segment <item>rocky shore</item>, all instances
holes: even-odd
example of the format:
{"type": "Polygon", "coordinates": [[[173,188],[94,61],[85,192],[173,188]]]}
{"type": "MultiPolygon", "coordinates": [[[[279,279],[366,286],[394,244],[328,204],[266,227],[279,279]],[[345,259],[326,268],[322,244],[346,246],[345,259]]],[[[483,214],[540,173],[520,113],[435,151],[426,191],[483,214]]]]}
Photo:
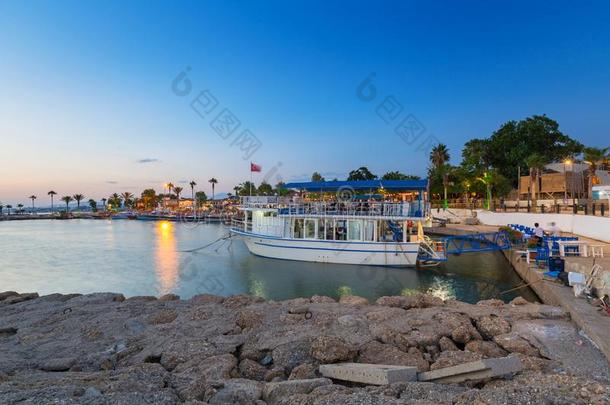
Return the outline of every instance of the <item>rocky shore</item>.
{"type": "Polygon", "coordinates": [[[222,297],[203,294],[184,301],[175,296],[125,298],[122,294],[105,293],[37,296],[38,294],[0,293],[0,404],[37,403],[137,404],[141,403],[280,404],[533,403],[610,403],[610,370],[604,357],[575,327],[561,308],[531,303],[519,298],[508,304],[493,299],[473,305],[455,301],[443,301],[432,296],[382,297],[372,304],[362,297],[348,296],[337,302],[329,297],[318,296],[275,302],[249,296],[222,297]],[[416,366],[422,372],[486,358],[518,355],[526,369],[513,377],[459,385],[412,382],[377,387],[334,381],[318,375],[319,364],[351,362],[416,366]]]}

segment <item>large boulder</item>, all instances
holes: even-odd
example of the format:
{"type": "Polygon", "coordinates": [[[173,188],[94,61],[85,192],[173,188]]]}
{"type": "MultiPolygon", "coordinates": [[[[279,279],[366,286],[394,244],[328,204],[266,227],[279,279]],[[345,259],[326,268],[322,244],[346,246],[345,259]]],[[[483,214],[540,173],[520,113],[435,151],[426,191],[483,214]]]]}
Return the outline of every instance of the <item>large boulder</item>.
{"type": "Polygon", "coordinates": [[[408,366],[417,367],[419,372],[429,370],[429,363],[424,358],[421,352],[416,349],[405,352],[391,345],[382,343],[375,341],[373,341],[366,344],[360,348],[360,353],[358,358],[358,362],[363,363],[408,366]]]}
{"type": "Polygon", "coordinates": [[[503,357],[509,354],[497,344],[492,341],[487,341],[475,340],[468,342],[465,346],[465,350],[482,355],[485,358],[490,358],[503,357]]]}
{"type": "Polygon", "coordinates": [[[317,378],[315,379],[293,380],[278,382],[273,382],[265,384],[262,394],[263,400],[267,402],[268,404],[273,405],[277,403],[281,400],[285,401],[288,398],[293,395],[304,394],[308,394],[318,387],[329,385],[332,385],[332,381],[327,378],[317,378]]]}
{"type": "Polygon", "coordinates": [[[488,316],[484,316],[480,318],[476,321],[476,325],[478,330],[484,338],[491,339],[495,336],[508,333],[511,329],[511,325],[507,320],[502,317],[493,314],[488,316]]]}
{"type": "Polygon", "coordinates": [[[505,350],[511,353],[520,353],[528,356],[537,357],[541,357],[538,349],[530,344],[530,342],[522,337],[518,333],[512,332],[495,336],[493,340],[501,347],[505,350]]]}
{"type": "Polygon", "coordinates": [[[339,301],[340,304],[356,306],[361,306],[368,305],[369,303],[368,299],[367,299],[363,297],[351,295],[345,295],[347,296],[342,296],[339,301]]]}
{"type": "Polygon", "coordinates": [[[239,369],[240,375],[244,378],[252,380],[263,381],[267,370],[264,366],[253,360],[247,359],[243,359],[239,364],[239,369]]]}
{"type": "Polygon", "coordinates": [[[317,360],[323,363],[334,363],[344,361],[352,361],[357,352],[356,348],[348,344],[342,339],[331,336],[322,336],[317,338],[312,342],[311,349],[311,355],[317,360]]]}

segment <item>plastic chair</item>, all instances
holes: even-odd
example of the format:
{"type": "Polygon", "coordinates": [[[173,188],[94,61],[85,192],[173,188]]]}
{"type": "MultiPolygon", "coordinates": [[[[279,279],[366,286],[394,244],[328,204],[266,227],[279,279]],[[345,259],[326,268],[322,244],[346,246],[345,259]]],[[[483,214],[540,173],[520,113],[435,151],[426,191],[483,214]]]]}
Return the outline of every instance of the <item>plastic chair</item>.
{"type": "Polygon", "coordinates": [[[546,247],[538,247],[537,250],[536,260],[536,264],[539,265],[542,263],[546,264],[547,268],[548,266],[548,261],[550,257],[548,248],[546,247]]]}

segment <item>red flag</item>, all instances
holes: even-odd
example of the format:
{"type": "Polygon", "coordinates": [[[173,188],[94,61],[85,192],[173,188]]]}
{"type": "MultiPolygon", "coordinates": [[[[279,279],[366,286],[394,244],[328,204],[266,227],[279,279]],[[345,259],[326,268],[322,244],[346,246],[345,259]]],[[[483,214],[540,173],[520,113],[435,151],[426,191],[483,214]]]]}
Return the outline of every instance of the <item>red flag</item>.
{"type": "Polygon", "coordinates": [[[262,167],[261,166],[251,162],[251,172],[260,172],[262,171],[262,167]]]}

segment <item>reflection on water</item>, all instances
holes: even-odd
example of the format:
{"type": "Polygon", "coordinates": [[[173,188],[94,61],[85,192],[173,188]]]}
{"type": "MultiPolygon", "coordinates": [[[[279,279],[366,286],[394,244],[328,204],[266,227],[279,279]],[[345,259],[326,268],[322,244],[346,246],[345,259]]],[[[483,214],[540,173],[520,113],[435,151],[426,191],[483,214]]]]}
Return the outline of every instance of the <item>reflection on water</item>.
{"type": "Polygon", "coordinates": [[[168,221],[161,221],[156,223],[156,247],[155,251],[156,257],[156,273],[159,280],[161,294],[166,294],[172,291],[176,286],[178,275],[178,267],[179,263],[175,233],[174,224],[168,221]]]}
{"type": "Polygon", "coordinates": [[[172,292],[186,299],[196,294],[208,293],[220,295],[249,294],[276,300],[325,294],[336,298],[348,294],[360,295],[373,300],[381,296],[427,292],[443,298],[455,298],[469,302],[496,297],[506,300],[522,295],[531,300],[536,298],[529,289],[500,294],[522,283],[500,253],[468,254],[453,256],[439,267],[418,269],[325,264],[268,259],[251,255],[241,241],[233,240],[193,253],[180,253],[208,244],[227,234],[227,229],[222,225],[208,224],[194,227],[179,223],[118,220],[99,221],[85,220],[56,221],[39,220],[35,221],[0,221],[0,290],[36,291],[42,294],[107,291],[120,292],[126,295],[159,295],[172,292]]]}

